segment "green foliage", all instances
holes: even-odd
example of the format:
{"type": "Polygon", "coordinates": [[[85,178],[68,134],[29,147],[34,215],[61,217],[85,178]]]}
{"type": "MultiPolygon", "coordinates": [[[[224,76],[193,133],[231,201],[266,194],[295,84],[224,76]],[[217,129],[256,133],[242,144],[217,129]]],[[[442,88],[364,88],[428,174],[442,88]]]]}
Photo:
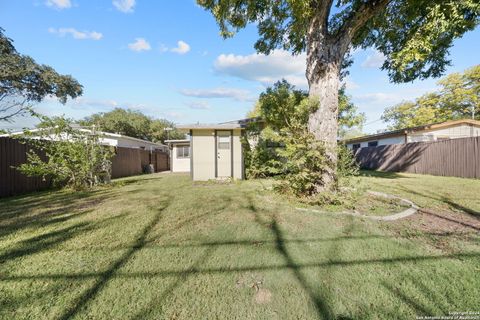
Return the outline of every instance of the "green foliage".
{"type": "MultiPolygon", "coordinates": [[[[345,43],[354,47],[374,47],[387,57],[382,69],[387,70],[392,81],[397,82],[408,82],[418,78],[437,77],[441,75],[449,63],[447,56],[453,40],[460,37],[466,32],[474,29],[479,22],[480,4],[477,0],[446,0],[440,1],[428,0],[412,1],[408,0],[382,1],[347,0],[342,1],[292,0],[264,1],[238,0],[197,0],[197,3],[212,13],[219,25],[222,37],[231,37],[240,29],[244,28],[250,23],[255,23],[258,29],[259,38],[255,44],[256,51],[268,54],[276,48],[289,50],[298,55],[307,49],[309,39],[315,38],[315,32],[323,32],[326,39],[331,39],[333,44],[340,49],[344,49],[345,43]],[[325,24],[326,30],[320,29],[325,24]],[[310,28],[316,24],[317,28],[310,28]]],[[[327,42],[318,42],[318,46],[327,46],[327,42]]]]}
{"type": "MultiPolygon", "coordinates": [[[[351,49],[373,47],[385,55],[385,61],[382,68],[388,72],[391,82],[409,82],[415,79],[440,76],[450,62],[447,58],[449,49],[455,39],[460,37],[466,32],[474,29],[480,20],[480,4],[478,0],[417,0],[342,0],[338,1],[320,0],[197,0],[198,4],[212,13],[219,26],[223,37],[231,37],[239,30],[253,23],[257,28],[259,37],[254,46],[257,52],[268,54],[277,49],[289,50],[294,54],[300,54],[306,51],[306,74],[312,97],[320,93],[324,95],[312,117],[315,121],[324,118],[326,128],[336,128],[338,104],[336,100],[324,99],[329,93],[318,88],[336,88],[335,81],[346,73],[342,69],[351,65],[352,61],[349,53],[351,49]]],[[[310,131],[319,139],[333,145],[337,133],[310,127],[310,131]]],[[[331,169],[318,181],[319,185],[335,181],[335,151],[331,150],[331,169]]]]}
{"type": "MultiPolygon", "coordinates": [[[[275,176],[280,179],[277,189],[283,193],[288,193],[306,199],[319,201],[318,197],[313,197],[318,191],[318,183],[325,171],[329,169],[330,161],[327,155],[332,152],[323,142],[316,139],[307,129],[308,117],[311,112],[317,108],[317,101],[308,98],[305,92],[296,89],[285,81],[276,83],[261,94],[256,108],[259,115],[265,122],[252,124],[246,132],[245,141],[248,142],[246,152],[247,176],[252,177],[262,177],[275,176]]],[[[343,181],[349,176],[357,174],[358,170],[351,154],[345,147],[341,146],[334,150],[339,157],[337,162],[338,177],[343,181]]],[[[327,195],[323,194],[321,201],[327,201],[327,195]]],[[[338,180],[334,188],[339,186],[338,180]]]]}
{"type": "MultiPolygon", "coordinates": [[[[289,84],[285,79],[276,83],[271,87],[267,88],[265,92],[261,94],[260,98],[262,101],[257,102],[252,110],[247,113],[247,117],[251,118],[256,117],[270,117],[263,119],[270,123],[276,123],[281,127],[289,126],[287,122],[290,116],[295,117],[297,107],[304,100],[308,98],[308,92],[296,89],[293,85],[289,84]]],[[[357,108],[352,102],[350,97],[346,94],[344,85],[339,91],[339,112],[338,116],[339,128],[338,136],[342,138],[355,130],[358,132],[357,135],[362,135],[361,131],[366,118],[364,113],[359,113],[357,108]]],[[[302,113],[301,119],[296,119],[303,123],[308,122],[308,113],[302,113]]],[[[313,107],[310,111],[315,111],[313,107]]]]}
{"type": "Polygon", "coordinates": [[[364,47],[373,46],[387,57],[382,69],[387,70],[390,78],[394,82],[410,82],[417,78],[422,79],[441,76],[450,62],[447,57],[453,40],[460,37],[466,32],[475,28],[479,24],[480,4],[477,0],[445,0],[439,1],[423,0],[421,1],[391,1],[383,13],[378,15],[363,26],[354,38],[353,45],[364,47]]]}
{"type": "Polygon", "coordinates": [[[111,164],[110,160],[114,152],[108,147],[102,146],[99,142],[99,136],[93,132],[72,128],[72,120],[59,117],[52,118],[41,117],[42,121],[38,131],[26,132],[21,139],[30,146],[35,148],[28,151],[26,163],[21,165],[16,169],[28,176],[39,176],[45,179],[49,178],[57,186],[64,185],[75,190],[81,190],[89,188],[101,183],[106,183],[110,181],[111,164]],[[41,150],[45,153],[46,159],[38,154],[34,149],[41,150]]]}
{"type": "Polygon", "coordinates": [[[53,68],[49,66],[37,64],[31,57],[23,55],[17,52],[13,45],[12,40],[5,36],[2,29],[0,27],[0,121],[11,121],[14,116],[21,115],[31,110],[31,104],[42,101],[47,96],[54,96],[62,103],[66,103],[68,97],[74,99],[82,94],[82,87],[71,75],[59,75],[53,68]]]}
{"type": "Polygon", "coordinates": [[[480,119],[480,64],[468,69],[462,73],[453,73],[440,80],[438,83],[441,87],[437,92],[428,93],[420,97],[414,101],[406,101],[385,110],[382,116],[383,120],[391,123],[389,129],[398,129],[417,126],[432,123],[467,118],[472,118],[473,113],[476,119],[480,119]]]}
{"type": "Polygon", "coordinates": [[[338,136],[343,139],[348,136],[352,137],[354,135],[362,135],[362,130],[366,120],[366,117],[364,113],[359,113],[357,108],[352,102],[350,97],[346,94],[344,85],[339,91],[339,95],[338,114],[338,123],[339,127],[338,132],[338,136]]]}
{"type": "Polygon", "coordinates": [[[97,129],[102,131],[116,133],[155,142],[163,142],[168,139],[183,139],[186,135],[174,129],[175,127],[174,123],[164,119],[154,119],[143,114],[139,111],[130,110],[130,109],[115,108],[114,110],[106,113],[98,113],[85,118],[78,123],[84,126],[88,126],[95,125],[97,129]],[[164,128],[173,128],[173,130],[167,132],[164,128]]]}
{"type": "Polygon", "coordinates": [[[297,134],[286,138],[285,148],[278,150],[278,154],[281,158],[285,159],[284,164],[284,170],[285,174],[282,178],[281,182],[277,187],[283,193],[288,193],[293,194],[298,197],[308,197],[317,194],[317,181],[321,180],[322,175],[329,167],[329,162],[326,153],[327,151],[324,143],[315,139],[315,137],[306,131],[302,134],[297,134]]]}

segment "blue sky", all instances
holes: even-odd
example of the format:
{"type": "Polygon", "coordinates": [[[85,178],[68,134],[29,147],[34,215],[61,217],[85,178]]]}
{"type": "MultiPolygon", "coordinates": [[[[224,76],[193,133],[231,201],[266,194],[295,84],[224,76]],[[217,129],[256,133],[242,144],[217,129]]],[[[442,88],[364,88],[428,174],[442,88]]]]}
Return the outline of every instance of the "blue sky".
{"type": "MultiPolygon", "coordinates": [[[[284,78],[302,88],[306,88],[304,55],[293,57],[288,52],[278,51],[269,56],[258,55],[252,47],[258,35],[255,26],[250,26],[231,39],[225,40],[220,37],[218,28],[212,16],[195,4],[194,0],[159,1],[147,0],[16,0],[0,0],[0,25],[14,42],[17,51],[31,56],[39,63],[50,65],[61,73],[73,75],[84,87],[84,96],[63,106],[50,98],[35,107],[37,111],[49,115],[64,115],[75,118],[81,118],[97,112],[105,112],[117,107],[136,109],[156,118],[166,118],[176,123],[218,122],[241,118],[251,109],[258,94],[275,81],[284,78]]],[[[435,89],[437,78],[400,85],[390,84],[386,73],[378,69],[383,57],[373,50],[359,50],[354,55],[355,64],[350,68],[350,75],[347,80],[347,92],[362,112],[367,114],[366,132],[374,132],[387,126],[379,120],[384,109],[404,100],[409,100],[435,89]]],[[[478,28],[455,41],[451,51],[452,66],[448,68],[448,72],[460,71],[479,63],[480,32],[478,28]]],[[[1,124],[0,128],[18,129],[35,125],[31,118],[18,118],[11,124],[1,124]]]]}

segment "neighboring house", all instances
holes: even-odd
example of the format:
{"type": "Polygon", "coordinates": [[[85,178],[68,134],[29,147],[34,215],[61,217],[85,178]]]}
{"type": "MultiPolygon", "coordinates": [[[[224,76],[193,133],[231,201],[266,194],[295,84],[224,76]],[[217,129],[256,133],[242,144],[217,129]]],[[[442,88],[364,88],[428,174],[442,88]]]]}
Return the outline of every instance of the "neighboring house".
{"type": "Polygon", "coordinates": [[[182,125],[177,126],[177,129],[188,131],[190,136],[190,148],[189,152],[190,160],[190,173],[193,180],[206,181],[204,180],[229,178],[236,179],[244,179],[244,172],[243,149],[241,139],[242,132],[245,126],[245,120],[240,120],[218,124],[204,124],[182,125]]]}
{"type": "Polygon", "coordinates": [[[413,142],[428,142],[452,139],[480,136],[480,121],[467,119],[462,120],[457,120],[408,128],[359,137],[345,140],[344,141],[348,148],[354,150],[365,147],[371,147],[395,144],[403,144],[413,142]]]}
{"type": "MultiPolygon", "coordinates": [[[[101,144],[110,146],[128,148],[141,149],[151,151],[159,150],[158,151],[168,152],[168,148],[166,145],[136,138],[119,134],[112,133],[99,131],[95,131],[99,136],[99,140],[101,144]]],[[[15,132],[8,134],[0,135],[0,137],[8,137],[25,134],[22,130],[21,132],[15,132]]],[[[92,130],[83,128],[78,128],[79,131],[90,133],[92,132],[92,130]]],[[[38,132],[40,129],[27,130],[32,133],[38,132]]],[[[51,140],[56,140],[53,136],[51,140]]]]}
{"type": "Polygon", "coordinates": [[[169,147],[170,153],[170,168],[171,172],[190,172],[190,167],[191,163],[190,156],[190,139],[184,139],[182,140],[166,140],[165,143],[167,143],[169,147]]]}

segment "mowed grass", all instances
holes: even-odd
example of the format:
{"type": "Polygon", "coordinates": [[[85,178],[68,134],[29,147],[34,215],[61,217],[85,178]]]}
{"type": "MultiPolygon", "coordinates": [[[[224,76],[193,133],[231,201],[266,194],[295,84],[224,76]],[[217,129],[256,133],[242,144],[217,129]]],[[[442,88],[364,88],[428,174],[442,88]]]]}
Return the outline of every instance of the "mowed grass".
{"type": "MultiPolygon", "coordinates": [[[[6,319],[333,319],[411,319],[418,315],[442,315],[457,311],[478,311],[480,291],[480,244],[478,230],[466,227],[457,232],[431,235],[416,228],[415,221],[386,223],[331,213],[322,214],[295,210],[297,205],[269,191],[270,181],[245,181],[231,184],[211,183],[192,183],[187,175],[155,174],[124,179],[115,186],[88,193],[44,192],[0,201],[0,317],[6,319]],[[440,237],[451,245],[436,246],[431,237],[440,237]]],[[[378,191],[409,192],[403,189],[413,187],[418,176],[395,178],[377,176],[360,178],[378,191]]],[[[420,187],[425,204],[440,204],[438,189],[420,187]]],[[[454,203],[476,212],[475,200],[459,198],[454,184],[450,199],[454,203]]],[[[480,194],[479,181],[472,181],[468,195],[480,194]]]]}
{"type": "Polygon", "coordinates": [[[374,190],[393,194],[405,197],[422,207],[451,210],[465,212],[471,214],[480,218],[480,179],[468,179],[453,177],[442,177],[436,176],[401,173],[394,173],[370,171],[361,171],[361,183],[368,188],[374,190]]]}

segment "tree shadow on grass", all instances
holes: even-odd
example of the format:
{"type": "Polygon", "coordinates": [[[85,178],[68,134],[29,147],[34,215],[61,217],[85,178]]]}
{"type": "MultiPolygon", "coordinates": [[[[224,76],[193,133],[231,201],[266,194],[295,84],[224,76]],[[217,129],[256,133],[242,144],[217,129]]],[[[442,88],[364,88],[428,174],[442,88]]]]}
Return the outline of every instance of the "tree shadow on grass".
{"type": "Polygon", "coordinates": [[[154,180],[158,181],[159,180],[164,179],[164,177],[162,176],[157,176],[151,177],[147,174],[143,175],[140,175],[132,177],[125,177],[114,179],[112,181],[112,185],[115,186],[120,186],[136,184],[154,180]]]}
{"type": "Polygon", "coordinates": [[[415,312],[417,316],[428,316],[430,317],[439,316],[440,314],[447,315],[457,303],[450,296],[448,293],[432,289],[425,284],[423,279],[416,278],[411,274],[407,274],[402,276],[402,282],[395,282],[391,283],[386,281],[382,281],[381,284],[385,289],[415,312]]]}
{"type": "Polygon", "coordinates": [[[254,215],[256,223],[265,228],[268,228],[273,236],[276,250],[282,257],[285,262],[284,268],[288,269],[292,271],[297,281],[306,293],[313,304],[318,315],[323,319],[334,319],[334,314],[330,307],[326,302],[325,292],[321,294],[316,293],[306,278],[301,271],[301,267],[293,258],[289,253],[286,244],[285,238],[283,232],[278,224],[276,215],[272,213],[268,214],[268,220],[264,220],[261,216],[261,214],[250,197],[247,197],[248,201],[248,205],[247,206],[254,215]]]}
{"type": "MultiPolygon", "coordinates": [[[[95,298],[98,294],[113,277],[117,277],[117,271],[126,264],[133,255],[138,251],[144,248],[148,243],[148,237],[152,232],[155,227],[161,220],[163,211],[169,206],[172,200],[171,198],[167,198],[161,205],[154,217],[148,225],[143,228],[136,238],[134,242],[121,257],[114,262],[106,271],[99,274],[99,278],[93,286],[89,289],[76,301],[75,305],[66,311],[59,319],[68,319],[72,317],[85,307],[89,302],[95,298]]],[[[149,306],[137,314],[134,318],[141,319],[149,310],[149,308],[166,299],[168,295],[172,292],[186,280],[188,276],[197,273],[200,265],[207,260],[214,248],[206,246],[207,248],[200,258],[198,258],[194,264],[186,270],[176,274],[176,280],[166,288],[160,296],[149,303],[149,306]]],[[[225,206],[221,206],[214,211],[210,211],[203,214],[193,216],[180,222],[170,229],[163,232],[166,234],[176,232],[182,228],[206,217],[221,213],[225,208],[225,206]]],[[[148,276],[148,272],[145,276],[148,276]]]]}
{"type": "Polygon", "coordinates": [[[401,178],[404,179],[409,177],[400,174],[396,172],[377,171],[373,170],[360,170],[359,175],[359,176],[366,177],[371,177],[387,179],[397,179],[401,178]]]}
{"type": "Polygon", "coordinates": [[[20,258],[24,256],[31,255],[46,250],[70,239],[80,233],[91,230],[91,227],[86,223],[79,223],[68,227],[60,229],[24,240],[22,241],[12,249],[0,255],[0,264],[10,260],[20,258]]]}
{"type": "MultiPolygon", "coordinates": [[[[278,218],[273,211],[256,208],[254,201],[250,200],[247,207],[259,225],[266,230],[271,237],[269,241],[273,243],[276,250],[283,259],[284,263],[267,265],[255,265],[229,268],[221,267],[202,268],[202,264],[212,255],[215,247],[223,245],[238,245],[251,244],[251,241],[221,241],[179,245],[171,245],[179,248],[192,246],[205,247],[204,251],[192,265],[184,268],[154,272],[130,272],[121,270],[124,265],[134,256],[136,252],[148,246],[150,242],[148,238],[161,220],[165,209],[171,205],[168,199],[162,202],[149,223],[138,233],[133,242],[120,257],[111,264],[106,271],[99,272],[52,274],[18,275],[0,275],[0,280],[7,281],[15,281],[39,279],[48,280],[64,279],[81,280],[90,279],[94,280],[93,286],[83,292],[73,304],[61,315],[60,319],[67,319],[75,316],[97,297],[99,293],[112,278],[129,279],[140,279],[158,277],[176,277],[174,281],[156,298],[149,302],[148,306],[136,314],[139,319],[157,305],[165,301],[171,293],[191,276],[206,274],[223,274],[228,273],[279,270],[277,271],[291,270],[299,284],[307,294],[314,306],[318,317],[325,319],[339,318],[348,319],[347,317],[334,314],[333,308],[327,303],[328,299],[327,292],[320,292],[305,275],[304,269],[318,268],[318,272],[328,273],[328,269],[337,266],[352,266],[376,264],[380,266],[387,264],[400,264],[446,259],[469,259],[478,258],[480,254],[476,253],[469,253],[438,256],[412,256],[389,258],[342,260],[335,256],[335,252],[338,252],[338,241],[356,238],[348,227],[344,232],[344,235],[334,238],[318,239],[318,241],[327,241],[332,243],[328,261],[323,262],[301,263],[295,261],[288,249],[290,243],[306,243],[315,239],[291,239],[287,238],[278,218]]],[[[164,230],[165,234],[172,234],[187,225],[196,223],[201,219],[216,212],[208,212],[203,214],[190,217],[179,222],[172,228],[164,230]]],[[[59,236],[54,234],[50,237],[46,236],[30,240],[36,243],[40,243],[59,236]]],[[[217,213],[222,213],[226,207],[220,206],[217,213]]],[[[62,241],[61,237],[57,240],[62,241]]]]}
{"type": "Polygon", "coordinates": [[[206,262],[213,252],[215,248],[207,247],[204,251],[199,258],[197,258],[193,264],[183,272],[179,273],[174,281],[157,297],[151,300],[148,305],[134,315],[131,319],[144,319],[146,315],[150,313],[153,308],[159,304],[165,301],[170,294],[183,283],[187,281],[189,276],[195,275],[202,263],[206,262]]]}
{"type": "MultiPolygon", "coordinates": [[[[78,223],[62,228],[58,228],[53,231],[40,234],[21,241],[17,243],[7,251],[0,254],[0,263],[3,263],[12,260],[31,255],[52,249],[65,242],[83,234],[97,229],[114,220],[124,217],[126,213],[99,220],[95,224],[86,222],[78,223]]],[[[69,215],[58,219],[54,219],[51,223],[57,223],[69,220],[91,212],[91,210],[69,215]]],[[[45,226],[49,224],[43,224],[40,226],[45,226]]],[[[34,224],[37,228],[40,225],[34,224]]],[[[73,250],[78,252],[78,249],[73,250]]]]}
{"type": "Polygon", "coordinates": [[[271,229],[275,237],[276,249],[284,258],[286,264],[285,268],[292,270],[297,280],[307,294],[314,305],[317,313],[322,319],[334,319],[334,314],[329,305],[326,303],[325,294],[321,295],[316,293],[311,287],[308,280],[304,276],[301,271],[301,266],[295,262],[293,258],[289,254],[283,239],[283,233],[280,228],[276,220],[274,218],[271,229]]]}
{"type": "Polygon", "coordinates": [[[169,206],[169,199],[167,198],[158,209],[152,220],[139,232],[131,248],[126,251],[123,255],[112,264],[109,267],[106,271],[99,273],[99,277],[93,286],[84,292],[81,297],[78,298],[74,305],[66,310],[58,319],[69,319],[79,312],[88,302],[94,298],[122,266],[139,250],[145,245],[146,238],[148,235],[159,222],[161,220],[163,211],[169,206]]]}
{"type": "Polygon", "coordinates": [[[27,228],[42,228],[51,225],[64,222],[71,219],[85,215],[98,205],[107,200],[111,200],[114,194],[110,192],[104,192],[99,194],[95,193],[77,195],[70,193],[66,195],[62,195],[39,201],[34,204],[29,204],[17,206],[7,207],[0,214],[0,239],[11,234],[15,233],[27,228]]]}
{"type": "Polygon", "coordinates": [[[433,192],[433,191],[428,194],[411,189],[404,186],[399,186],[398,188],[403,191],[407,193],[415,194],[415,195],[423,197],[442,202],[447,204],[451,207],[460,211],[476,219],[480,219],[480,212],[476,210],[461,205],[454,201],[450,198],[440,194],[433,192]]]}

